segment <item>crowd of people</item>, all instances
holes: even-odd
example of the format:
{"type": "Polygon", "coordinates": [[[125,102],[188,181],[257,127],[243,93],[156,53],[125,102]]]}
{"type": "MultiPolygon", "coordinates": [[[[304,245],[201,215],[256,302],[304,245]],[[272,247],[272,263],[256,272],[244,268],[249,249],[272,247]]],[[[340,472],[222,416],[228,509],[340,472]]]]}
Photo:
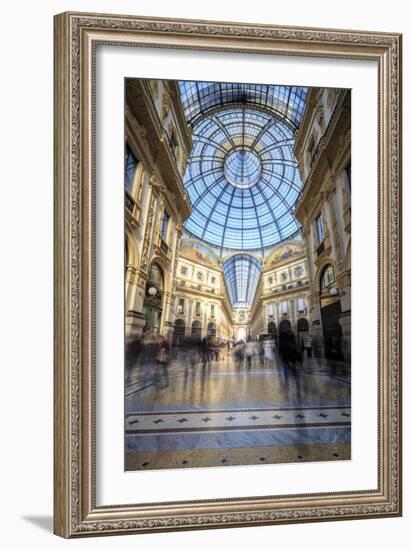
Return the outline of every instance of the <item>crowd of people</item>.
{"type": "Polygon", "coordinates": [[[210,372],[212,363],[225,360],[232,356],[235,360],[237,369],[244,369],[248,371],[255,368],[282,368],[285,380],[292,376],[298,378],[302,365],[304,353],[313,355],[315,359],[319,354],[317,342],[311,342],[311,354],[306,349],[303,340],[297,342],[294,332],[290,330],[279,333],[278,337],[250,338],[236,342],[218,339],[214,336],[208,335],[200,339],[190,338],[180,338],[171,345],[165,337],[157,335],[150,331],[146,331],[140,341],[135,343],[133,349],[128,349],[128,356],[133,359],[129,364],[137,365],[139,370],[139,377],[159,388],[167,387],[170,383],[169,366],[174,361],[176,365],[183,366],[194,374],[198,368],[204,372],[210,372]]]}

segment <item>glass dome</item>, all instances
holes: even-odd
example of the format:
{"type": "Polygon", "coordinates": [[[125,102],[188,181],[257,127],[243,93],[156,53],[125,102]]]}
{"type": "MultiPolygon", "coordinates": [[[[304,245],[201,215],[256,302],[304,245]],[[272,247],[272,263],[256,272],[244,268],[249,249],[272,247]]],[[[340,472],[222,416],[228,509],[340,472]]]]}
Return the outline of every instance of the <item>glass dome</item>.
{"type": "Polygon", "coordinates": [[[253,250],[264,250],[292,237],[299,231],[300,227],[293,214],[293,208],[301,190],[301,182],[293,149],[294,137],[291,120],[283,120],[264,110],[255,109],[248,105],[233,106],[225,104],[206,116],[198,117],[193,125],[193,146],[184,180],[184,184],[192,204],[192,214],[185,223],[185,229],[191,234],[220,249],[253,250]]]}
{"type": "Polygon", "coordinates": [[[235,150],[225,158],[224,172],[227,179],[235,186],[242,188],[248,188],[255,184],[261,175],[261,162],[258,156],[254,152],[245,150],[235,150]]]}
{"type": "Polygon", "coordinates": [[[222,83],[198,82],[188,81],[179,83],[181,98],[188,122],[193,125],[198,118],[227,106],[246,106],[263,110],[272,114],[286,123],[294,130],[299,127],[305,105],[307,88],[290,86],[277,86],[257,84],[222,83]]]}

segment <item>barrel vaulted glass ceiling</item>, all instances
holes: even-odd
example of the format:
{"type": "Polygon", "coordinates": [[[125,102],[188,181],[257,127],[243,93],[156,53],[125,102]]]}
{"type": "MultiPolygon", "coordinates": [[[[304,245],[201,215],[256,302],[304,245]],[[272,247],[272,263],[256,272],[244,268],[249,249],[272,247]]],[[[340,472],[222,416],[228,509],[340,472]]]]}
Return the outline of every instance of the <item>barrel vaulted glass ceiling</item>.
{"type": "Polygon", "coordinates": [[[301,189],[301,183],[293,150],[294,132],[299,126],[305,104],[306,88],[256,85],[188,82],[180,82],[181,98],[186,117],[192,129],[193,146],[184,180],[185,186],[192,204],[192,213],[185,225],[185,229],[191,234],[220,249],[230,249],[239,251],[256,250],[262,251],[294,236],[301,229],[293,214],[293,209],[301,189]]]}
{"type": "Polygon", "coordinates": [[[257,287],[261,269],[260,261],[248,254],[233,254],[229,259],[224,262],[223,267],[224,275],[228,290],[230,300],[233,307],[250,307],[253,302],[257,287]]]}

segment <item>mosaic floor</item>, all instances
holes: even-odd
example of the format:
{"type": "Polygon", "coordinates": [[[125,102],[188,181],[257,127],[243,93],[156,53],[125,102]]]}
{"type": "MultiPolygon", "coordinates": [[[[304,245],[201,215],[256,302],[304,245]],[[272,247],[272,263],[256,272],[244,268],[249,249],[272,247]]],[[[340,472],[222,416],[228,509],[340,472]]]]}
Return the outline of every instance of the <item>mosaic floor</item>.
{"type": "Polygon", "coordinates": [[[137,362],[128,365],[126,375],[125,443],[125,470],[218,466],[350,459],[350,428],[351,424],[350,381],[346,374],[326,362],[320,365],[314,360],[307,360],[295,371],[284,369],[279,359],[262,365],[257,359],[250,369],[229,357],[205,367],[182,357],[171,362],[166,372],[156,373],[153,364],[149,361],[142,365],[137,362]]]}

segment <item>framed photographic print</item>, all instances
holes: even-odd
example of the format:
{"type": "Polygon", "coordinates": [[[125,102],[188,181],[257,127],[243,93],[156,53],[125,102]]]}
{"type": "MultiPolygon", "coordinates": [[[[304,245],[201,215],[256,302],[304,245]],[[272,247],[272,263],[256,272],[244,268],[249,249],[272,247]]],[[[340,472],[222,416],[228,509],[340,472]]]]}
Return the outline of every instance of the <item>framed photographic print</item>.
{"type": "Polygon", "coordinates": [[[398,34],[74,13],[55,16],[55,533],[65,537],[393,516],[401,515],[401,127],[401,38],[398,34]]]}

